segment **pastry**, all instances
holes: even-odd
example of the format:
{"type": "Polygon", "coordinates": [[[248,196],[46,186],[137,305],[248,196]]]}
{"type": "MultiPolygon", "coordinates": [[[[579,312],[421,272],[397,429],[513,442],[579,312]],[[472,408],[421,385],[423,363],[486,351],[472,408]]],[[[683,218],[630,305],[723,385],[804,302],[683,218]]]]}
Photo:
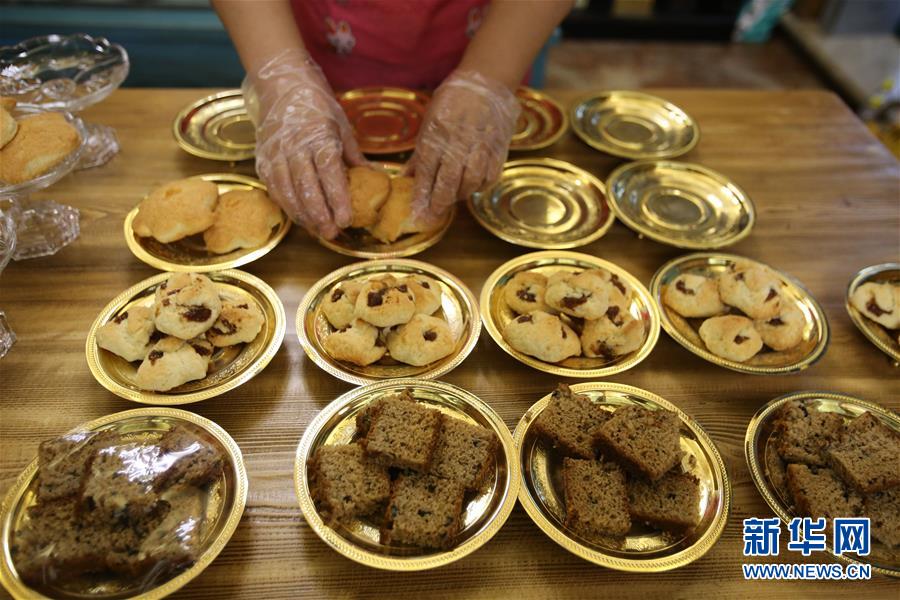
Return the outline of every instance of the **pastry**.
{"type": "Polygon", "coordinates": [[[597,443],[607,456],[614,459],[632,472],[640,475],[652,481],[656,481],[678,464],[683,453],[680,449],[680,419],[676,413],[664,409],[652,410],[636,405],[628,405],[617,409],[611,418],[604,422],[597,431],[597,443]]]}
{"type": "Polygon", "coordinates": [[[534,357],[546,362],[555,363],[581,353],[581,344],[578,337],[570,327],[561,321],[559,317],[540,311],[535,311],[527,315],[521,315],[507,323],[503,331],[503,337],[515,350],[534,357]]]}
{"type": "Polygon", "coordinates": [[[738,262],[730,264],[727,270],[718,277],[718,288],[721,299],[724,303],[736,307],[752,319],[761,320],[771,319],[777,315],[780,309],[781,301],[781,283],[777,276],[767,267],[738,262]]]}
{"type": "Polygon", "coordinates": [[[631,528],[624,472],[615,464],[610,462],[564,458],[563,475],[566,511],[565,526],[588,540],[597,541],[606,535],[618,537],[626,535],[631,528]]]}
{"type": "Polygon", "coordinates": [[[223,301],[218,318],[206,334],[207,339],[214,347],[224,347],[242,343],[252,342],[257,336],[265,321],[264,315],[256,302],[248,299],[241,301],[227,300],[223,301]]]}
{"type": "Polygon", "coordinates": [[[558,388],[553,392],[550,403],[540,412],[533,425],[537,434],[547,439],[566,456],[588,459],[594,458],[594,440],[598,430],[613,414],[594,404],[586,395],[573,393],[567,384],[559,384],[558,388]]]}
{"type": "Polygon", "coordinates": [[[900,286],[884,283],[866,282],[855,289],[850,298],[851,304],[867,318],[889,329],[895,329],[900,328],[900,286]]]}
{"type": "Polygon", "coordinates": [[[331,292],[321,303],[323,313],[330,324],[338,330],[348,326],[355,318],[355,304],[363,285],[360,281],[347,280],[332,288],[331,292]]]}
{"type": "Polygon", "coordinates": [[[415,314],[408,323],[397,326],[388,333],[386,340],[387,347],[392,359],[414,366],[423,366],[443,358],[453,353],[455,346],[455,341],[448,325],[443,319],[423,314],[415,314]]]}
{"type": "Polygon", "coordinates": [[[203,232],[214,224],[218,192],[217,184],[198,178],[188,178],[167,183],[155,189],[140,203],[139,210],[133,221],[133,230],[140,237],[152,237],[161,243],[170,243],[186,237],[203,232]]]}
{"type": "Polygon", "coordinates": [[[549,313],[556,312],[546,305],[544,300],[547,283],[547,278],[539,273],[522,271],[515,274],[504,286],[504,299],[507,305],[518,314],[527,314],[537,310],[549,313]]]}
{"type": "Polygon", "coordinates": [[[97,329],[96,338],[98,346],[111,352],[129,361],[143,360],[149,350],[150,340],[155,329],[153,312],[151,308],[143,306],[133,306],[128,310],[121,313],[97,329]]]}
{"type": "Polygon", "coordinates": [[[327,519],[345,522],[356,517],[374,514],[382,510],[390,495],[390,478],[386,468],[366,458],[362,446],[355,444],[328,445],[320,447],[309,462],[308,475],[313,496],[319,510],[327,519]]]}
{"type": "Polygon", "coordinates": [[[71,125],[61,113],[47,112],[25,117],[19,120],[16,134],[0,151],[0,180],[10,184],[19,184],[36,178],[46,173],[61,163],[74,151],[78,148],[81,142],[78,131],[71,125]]]}
{"type": "Polygon", "coordinates": [[[442,298],[442,291],[439,283],[430,277],[420,274],[412,274],[398,280],[396,285],[402,291],[406,291],[405,286],[413,295],[417,314],[431,315],[441,308],[442,298]]]}
{"type": "Polygon", "coordinates": [[[0,96],[0,108],[1,108],[7,111],[12,111],[17,105],[17,101],[15,98],[8,96],[0,96]]]}
{"type": "Polygon", "coordinates": [[[606,313],[609,303],[609,296],[608,285],[602,274],[596,270],[590,269],[569,278],[559,280],[552,283],[548,282],[544,298],[546,304],[555,310],[575,317],[587,319],[598,319],[606,313]]]}
{"type": "Polygon", "coordinates": [[[391,181],[391,191],[380,212],[377,223],[368,230],[375,238],[384,243],[392,243],[405,234],[429,231],[433,228],[413,215],[412,208],[412,199],[414,180],[410,177],[394,177],[391,181]]]}
{"type": "Polygon", "coordinates": [[[494,469],[496,452],[499,444],[495,434],[482,426],[467,423],[457,418],[442,414],[442,424],[438,442],[433,457],[430,471],[437,476],[454,481],[467,490],[479,490],[489,473],[494,469]]]}
{"type": "Polygon", "coordinates": [[[788,464],[786,472],[787,484],[797,512],[802,516],[831,519],[837,517],[852,517],[861,516],[863,509],[863,499],[855,492],[847,487],[831,469],[800,464],[788,464]]]}
{"type": "Polygon", "coordinates": [[[840,477],[857,491],[863,494],[869,494],[900,486],[900,434],[886,425],[877,417],[868,411],[850,421],[845,427],[838,439],[827,448],[826,453],[829,464],[840,477]]]}
{"type": "Polygon", "coordinates": [[[378,220],[379,212],[386,201],[391,191],[391,178],[387,173],[366,167],[353,167],[348,170],[349,187],[352,215],[351,227],[358,228],[368,228],[374,226],[378,220]]]}
{"type": "Polygon", "coordinates": [[[378,329],[365,321],[357,319],[349,325],[328,335],[323,342],[323,348],[333,359],[350,362],[360,366],[366,366],[380,360],[386,352],[385,346],[380,342],[378,329]]]}
{"type": "Polygon", "coordinates": [[[826,448],[837,439],[843,427],[843,419],[835,413],[815,410],[803,402],[795,401],[787,403],[780,409],[774,425],[777,436],[774,447],[783,460],[789,463],[803,463],[816,466],[823,466],[827,464],[826,448]]]}
{"type": "Polygon", "coordinates": [[[585,321],[581,336],[581,345],[584,356],[591,357],[603,357],[609,360],[615,357],[624,355],[638,349],[643,343],[645,335],[645,329],[643,320],[634,318],[629,312],[620,310],[618,306],[610,306],[605,315],[599,319],[585,321]]]}
{"type": "Polygon", "coordinates": [[[273,228],[281,224],[282,216],[280,208],[270,200],[267,194],[259,189],[250,190],[233,190],[220,195],[215,207],[212,225],[204,231],[203,236],[206,247],[211,252],[223,254],[242,248],[257,248],[269,241],[273,228]]]}
{"type": "Polygon", "coordinates": [[[408,544],[425,548],[449,548],[460,528],[460,519],[464,497],[464,490],[456,481],[423,474],[406,474],[399,476],[394,484],[386,515],[387,525],[382,533],[382,543],[391,544],[408,544]]]}
{"type": "Polygon", "coordinates": [[[734,315],[729,315],[710,318],[703,322],[699,329],[699,335],[710,352],[725,359],[740,362],[748,360],[758,353],[762,348],[763,343],[760,335],[753,326],[753,322],[745,317],[734,315]]]}
{"type": "Polygon", "coordinates": [[[727,311],[727,308],[720,299],[717,281],[700,275],[686,273],[680,275],[665,287],[662,298],[664,303],[682,316],[688,318],[703,318],[719,315],[727,311]]]}
{"type": "Polygon", "coordinates": [[[803,341],[803,333],[806,322],[803,314],[794,303],[784,302],[778,314],[770,319],[755,321],[754,326],[767,346],[776,351],[784,351],[795,347],[803,341]]]}
{"type": "Polygon", "coordinates": [[[18,124],[14,117],[4,108],[0,106],[0,149],[6,146],[15,136],[18,130],[18,124]]]}
{"type": "Polygon", "coordinates": [[[385,466],[427,471],[431,465],[441,428],[441,413],[415,401],[409,392],[405,392],[399,395],[385,398],[380,402],[372,419],[368,432],[361,442],[368,455],[385,466]]]}
{"type": "Polygon", "coordinates": [[[387,281],[371,280],[361,288],[355,304],[355,316],[377,327],[389,327],[409,322],[416,310],[414,297],[411,291],[402,292],[387,281]]]}
{"type": "Polygon", "coordinates": [[[696,526],[700,518],[699,506],[700,502],[699,482],[697,478],[689,474],[671,472],[652,484],[640,478],[633,478],[627,482],[630,515],[633,521],[643,522],[668,530],[680,531],[696,526]]]}
{"type": "Polygon", "coordinates": [[[168,391],[187,382],[205,378],[213,349],[212,345],[204,339],[198,338],[187,341],[171,336],[166,336],[153,345],[136,372],[135,383],[141,390],[168,391]]]}
{"type": "Polygon", "coordinates": [[[174,273],[164,282],[157,287],[155,294],[155,327],[162,332],[183,339],[189,339],[202,335],[216,322],[221,309],[221,302],[215,284],[205,275],[193,273],[174,273]]]}
{"type": "Polygon", "coordinates": [[[891,489],[869,495],[864,498],[864,515],[870,519],[872,529],[871,533],[872,537],[891,548],[900,546],[900,487],[895,487],[891,489]]]}

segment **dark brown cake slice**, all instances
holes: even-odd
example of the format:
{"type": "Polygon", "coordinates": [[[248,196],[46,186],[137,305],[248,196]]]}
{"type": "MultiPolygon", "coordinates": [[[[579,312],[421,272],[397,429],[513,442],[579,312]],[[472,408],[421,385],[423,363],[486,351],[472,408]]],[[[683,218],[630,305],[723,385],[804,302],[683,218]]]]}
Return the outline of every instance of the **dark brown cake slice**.
{"type": "Polygon", "coordinates": [[[430,465],[440,432],[441,413],[416,402],[411,402],[406,399],[394,397],[388,397],[383,400],[372,417],[371,424],[367,434],[360,442],[368,455],[386,466],[415,469],[422,472],[427,471],[430,465]]]}
{"type": "Polygon", "coordinates": [[[498,445],[497,439],[493,432],[483,427],[467,423],[459,419],[442,415],[440,436],[435,450],[430,473],[454,480],[467,490],[478,490],[489,472],[493,469],[498,445]]]}
{"type": "Polygon", "coordinates": [[[204,486],[219,478],[222,474],[225,463],[225,457],[217,441],[208,434],[196,428],[178,424],[162,436],[158,443],[161,453],[161,460],[166,467],[159,476],[156,487],[160,490],[179,484],[183,485],[204,486]]]}
{"type": "Polygon", "coordinates": [[[900,486],[869,495],[864,498],[864,516],[870,518],[871,535],[876,539],[889,547],[895,547],[900,546],[900,486]]]}
{"type": "Polygon", "coordinates": [[[451,546],[460,528],[460,520],[465,490],[453,480],[440,478],[432,475],[411,475],[400,475],[394,483],[386,514],[387,525],[382,534],[382,542],[386,544],[396,543],[413,545],[425,548],[447,548],[451,546]]]}
{"type": "Polygon", "coordinates": [[[682,454],[680,447],[680,419],[677,414],[666,410],[652,410],[636,405],[629,405],[618,408],[611,418],[598,429],[597,440],[602,450],[628,469],[653,481],[660,478],[680,461],[682,454]]]}
{"type": "Polygon", "coordinates": [[[862,498],[845,484],[831,469],[800,464],[788,464],[787,469],[787,484],[795,504],[796,510],[800,515],[815,518],[856,517],[861,515],[863,510],[862,498]]]}
{"type": "Polygon", "coordinates": [[[773,486],[782,497],[792,503],[786,480],[786,464],[776,449],[777,440],[774,440],[765,446],[765,467],[766,475],[773,486]]]}
{"type": "Polygon", "coordinates": [[[50,501],[66,497],[80,492],[89,462],[98,449],[114,444],[118,441],[119,435],[104,429],[103,431],[73,433],[46,441],[40,444],[38,452],[38,471],[37,475],[38,487],[37,496],[42,501],[50,501]]]}
{"type": "Polygon", "coordinates": [[[607,536],[620,537],[626,535],[631,528],[624,472],[615,463],[565,458],[563,471],[566,512],[565,525],[586,539],[598,541],[607,536]]]}
{"type": "Polygon", "coordinates": [[[153,444],[148,445],[139,442],[115,445],[98,450],[91,461],[83,484],[82,499],[85,510],[94,512],[96,517],[112,523],[139,520],[149,516],[159,508],[159,498],[154,489],[162,468],[160,448],[153,444]]]}
{"type": "Polygon", "coordinates": [[[654,483],[648,482],[642,478],[631,478],[627,484],[629,503],[629,512],[632,520],[646,522],[663,529],[682,530],[696,526],[699,520],[699,506],[700,498],[698,479],[689,474],[670,472],[654,483]]]}
{"type": "Polygon", "coordinates": [[[560,384],[553,394],[550,402],[536,418],[533,425],[535,432],[549,440],[566,455],[586,459],[594,458],[594,441],[598,428],[612,416],[586,396],[573,393],[567,384],[560,384]]]}
{"type": "Polygon", "coordinates": [[[343,521],[359,516],[369,515],[380,511],[388,500],[390,493],[390,479],[385,467],[377,464],[367,458],[359,444],[324,446],[318,449],[309,464],[308,472],[313,496],[321,513],[328,519],[343,521]]]}
{"type": "Polygon", "coordinates": [[[778,438],[776,448],[783,459],[789,463],[802,463],[812,465],[823,466],[827,464],[824,449],[837,438],[843,426],[843,419],[835,413],[817,411],[801,401],[794,401],[786,404],[781,408],[775,423],[775,431],[778,438]]]}
{"type": "MultiPolygon", "coordinates": [[[[373,418],[379,409],[384,398],[379,398],[368,403],[357,415],[355,419],[357,434],[361,436],[367,435],[373,418]]],[[[415,402],[408,389],[394,396],[398,399],[415,402]]]]}
{"type": "Polygon", "coordinates": [[[849,422],[838,440],[830,446],[827,452],[830,465],[838,475],[858,491],[865,494],[877,492],[900,485],[900,434],[891,429],[870,413],[866,412],[849,422]]]}

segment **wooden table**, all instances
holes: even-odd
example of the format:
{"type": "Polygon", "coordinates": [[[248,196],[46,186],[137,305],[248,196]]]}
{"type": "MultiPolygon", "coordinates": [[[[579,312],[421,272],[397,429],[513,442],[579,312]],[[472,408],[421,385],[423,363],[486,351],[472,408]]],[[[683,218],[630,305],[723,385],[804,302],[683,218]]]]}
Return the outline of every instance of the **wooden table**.
{"type": "MultiPolygon", "coordinates": [[[[732,515],[720,542],[699,562],[667,574],[635,575],[599,568],[566,552],[540,532],[519,506],[493,540],[469,557],[429,573],[395,574],[362,567],[336,554],[315,536],[298,509],[292,482],[293,454],[304,428],[321,408],[351,387],[325,374],[303,355],[292,320],[305,291],[323,275],[353,260],[325,250],[298,228],[270,255],[244,268],[272,285],[283,300],[290,321],[282,349],[262,374],[229,394],[185,407],[217,422],[231,434],[243,450],[250,478],[249,502],[240,527],[218,560],[179,594],[183,597],[236,598],[393,596],[520,597],[643,596],[661,594],[680,597],[763,595],[768,598],[847,593],[857,597],[898,597],[900,582],[876,575],[869,583],[746,583],[741,576],[742,518],[772,516],[750,479],[742,450],[748,419],[763,403],[783,393],[808,389],[842,391],[900,410],[900,372],[854,328],[843,308],[846,285],[858,268],[900,258],[900,167],[836,96],[818,91],[776,92],[657,90],[691,114],[702,127],[702,141],[686,158],[727,174],[753,197],[760,216],[754,233],[732,250],[775,266],[800,279],[824,307],[834,333],[823,360],[801,374],[778,377],[745,376],[712,365],[685,351],[664,333],[647,361],[611,380],[648,389],[676,403],[705,427],[723,453],[734,488],[732,515]]],[[[10,264],[0,280],[0,303],[20,339],[0,365],[0,493],[5,493],[21,470],[34,456],[39,442],[98,416],[137,407],[105,391],[90,375],[84,357],[84,338],[92,321],[109,300],[124,289],[156,272],[130,255],[121,233],[124,215],[150,189],[168,180],[197,174],[231,170],[252,174],[252,162],[230,166],[188,156],[175,143],[169,130],[176,111],[208,90],[121,90],[83,116],[117,128],[122,153],[102,168],[75,173],[40,195],[81,208],[81,238],[54,257],[10,264]]],[[[443,379],[482,396],[513,428],[525,409],[556,386],[557,379],[514,362],[484,333],[476,349],[461,366],[443,379]]],[[[489,273],[502,262],[528,251],[493,238],[463,210],[443,242],[417,257],[457,274],[477,294],[489,273]]],[[[579,250],[619,263],[646,284],[662,263],[681,251],[640,238],[618,223],[603,239],[579,250]]],[[[593,151],[570,134],[542,155],[568,160],[604,178],[619,161],[593,151]]],[[[788,553],[783,542],[781,562],[803,562],[800,554],[788,553]]],[[[566,105],[574,99],[572,92],[550,92],[566,105]]]]}

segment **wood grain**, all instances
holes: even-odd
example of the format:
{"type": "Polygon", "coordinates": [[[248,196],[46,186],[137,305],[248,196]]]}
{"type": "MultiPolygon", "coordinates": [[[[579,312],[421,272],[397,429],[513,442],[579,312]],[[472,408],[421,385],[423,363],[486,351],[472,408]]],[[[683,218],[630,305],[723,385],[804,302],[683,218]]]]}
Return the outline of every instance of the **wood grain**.
{"type": "MultiPolygon", "coordinates": [[[[473,555],[437,571],[412,574],[383,573],[353,563],[328,549],[304,522],[295,500],[291,476],[294,450],[307,423],[327,403],[351,387],[319,371],[305,356],[294,332],[293,315],[306,290],[323,275],[353,260],[328,252],[296,227],[274,252],[245,268],[274,286],[284,303],[290,321],[283,347],[261,376],[224,396],[186,407],[219,423],[235,438],[245,454],[250,480],[249,503],[241,525],[220,558],[177,596],[198,598],[423,596],[486,597],[578,597],[606,592],[621,598],[666,595],[675,597],[764,595],[770,598],[804,597],[822,593],[884,598],[900,590],[899,582],[878,576],[868,583],[745,583],[740,569],[742,518],[771,515],[750,479],[741,448],[749,417],[768,399],[805,388],[841,391],[900,410],[900,372],[854,328],[842,305],[846,286],[858,268],[900,258],[900,166],[835,96],[819,91],[772,92],[656,90],[697,118],[703,134],[699,146],[684,158],[723,172],[746,190],[755,201],[760,216],[754,233],[732,250],[764,261],[800,279],[823,305],[834,333],[824,359],[802,374],[778,377],[747,376],[718,368],[685,351],[663,333],[648,360],[611,380],[645,388],[674,402],[701,422],[721,449],[734,485],[733,513],[722,539],[701,561],[667,574],[635,575],[599,568],[567,553],[542,534],[518,506],[499,535],[473,555]]],[[[20,339],[0,365],[0,492],[5,493],[21,469],[34,457],[39,442],[98,416],[137,407],[105,391],[92,379],[85,362],[83,340],[94,317],[113,296],[155,272],[129,255],[121,228],[125,214],[152,187],[174,178],[220,171],[253,172],[252,161],[232,166],[190,157],[176,146],[170,130],[175,113],[207,90],[121,90],[83,116],[117,128],[123,152],[105,167],[74,173],[40,196],[71,204],[82,210],[82,237],[55,257],[10,264],[0,280],[0,303],[20,339]]],[[[444,380],[473,391],[494,407],[511,428],[531,404],[554,387],[558,380],[512,361],[484,334],[473,354],[444,380]]],[[[463,210],[445,240],[418,257],[458,275],[477,295],[484,280],[498,264],[528,251],[491,237],[463,210]]],[[[658,266],[681,251],[646,240],[617,223],[604,238],[580,250],[616,262],[647,284],[658,266]]],[[[567,159],[604,178],[619,161],[591,150],[569,134],[548,150],[530,154],[567,159]]],[[[566,106],[577,94],[550,90],[566,106]]],[[[800,563],[801,557],[790,552],[780,560],[800,563]]]]}

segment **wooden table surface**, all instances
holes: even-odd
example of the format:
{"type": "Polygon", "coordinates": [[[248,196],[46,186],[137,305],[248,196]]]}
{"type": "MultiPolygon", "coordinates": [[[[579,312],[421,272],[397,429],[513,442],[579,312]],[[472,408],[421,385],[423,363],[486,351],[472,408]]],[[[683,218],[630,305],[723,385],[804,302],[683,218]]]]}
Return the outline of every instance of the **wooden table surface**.
{"type": "MultiPolygon", "coordinates": [[[[713,366],[683,349],[663,333],[648,360],[610,380],[645,388],[674,402],[706,428],[724,456],[734,489],[731,518],[718,544],[695,564],[664,574],[629,574],[601,568],[569,554],[544,535],[518,505],[501,531],[479,551],[453,564],[428,572],[401,574],[370,570],[338,555],[317,538],[299,513],[292,482],[293,453],[307,424],[321,408],[351,387],[327,375],[306,358],[294,332],[294,313],[306,290],[323,275],[354,260],[324,249],[296,227],[273,253],[243,268],[267,281],[281,297],[289,319],[282,348],[264,372],[232,393],[184,407],[217,422],[234,437],[245,455],[250,484],[248,505],[238,530],[217,560],[177,596],[208,598],[326,596],[580,597],[604,594],[630,598],[664,594],[675,597],[764,595],[773,598],[845,593],[858,597],[898,597],[900,582],[877,575],[868,583],[745,582],[742,577],[742,518],[772,516],[751,481],[744,459],[743,438],[750,416],[765,402],[784,393],[812,389],[844,392],[900,410],[900,372],[854,328],[843,307],[846,284],[860,267],[900,259],[900,166],[835,95],[818,91],[780,92],[655,90],[690,113],[701,124],[702,141],[685,159],[724,172],[751,195],[759,212],[754,234],[730,250],[764,261],[800,279],[821,303],[833,329],[826,356],[806,372],[780,377],[743,375],[713,366]]],[[[117,128],[122,152],[104,167],[75,173],[36,197],[69,203],[81,209],[81,238],[55,256],[8,265],[0,280],[0,304],[20,339],[0,365],[0,494],[34,456],[39,442],[99,416],[138,407],[109,393],[93,380],[85,362],[84,341],[90,324],[106,303],[121,291],[156,272],[128,253],[121,228],[124,216],[148,190],[171,179],[219,171],[253,172],[252,161],[231,166],[188,156],[174,143],[170,127],[177,111],[209,90],[120,90],[82,116],[117,128]]],[[[512,429],[527,407],[556,386],[558,379],[512,361],[484,332],[475,350],[462,365],[442,379],[482,396],[512,429]]],[[[527,252],[487,234],[463,209],[444,241],[417,257],[457,274],[477,295],[486,277],[502,262],[527,252]]],[[[682,251],[642,239],[618,222],[603,239],[579,250],[620,264],[646,284],[659,266],[682,251]]],[[[588,148],[570,133],[548,150],[531,154],[566,159],[604,178],[620,162],[588,148]]],[[[780,562],[804,562],[800,554],[787,552],[783,542],[780,562]]],[[[549,91],[566,106],[575,99],[573,92],[549,91]]],[[[831,562],[823,553],[812,560],[831,562]]]]}

